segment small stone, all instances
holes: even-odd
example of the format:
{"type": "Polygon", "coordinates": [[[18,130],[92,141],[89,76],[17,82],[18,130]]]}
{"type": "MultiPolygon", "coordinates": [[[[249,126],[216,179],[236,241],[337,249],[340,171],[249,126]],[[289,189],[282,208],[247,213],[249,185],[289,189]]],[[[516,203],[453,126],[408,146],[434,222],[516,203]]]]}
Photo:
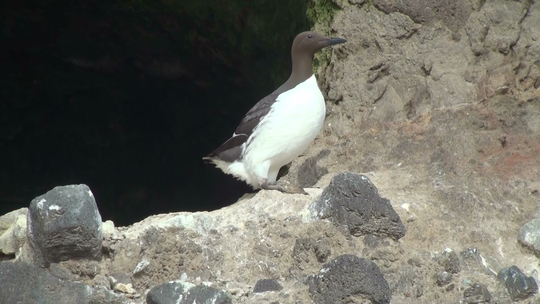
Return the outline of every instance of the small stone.
{"type": "Polygon", "coordinates": [[[96,261],[89,261],[82,270],[82,274],[83,274],[91,278],[95,277],[95,276],[101,272],[101,268],[100,264],[96,261]]]}
{"type": "Polygon", "coordinates": [[[283,288],[276,279],[259,279],[255,285],[253,292],[256,293],[260,293],[270,291],[278,291],[283,289],[283,288]]]}
{"type": "Polygon", "coordinates": [[[114,286],[113,290],[116,291],[127,294],[133,294],[137,293],[135,289],[133,287],[131,283],[127,284],[119,283],[114,286]]]}
{"type": "Polygon", "coordinates": [[[143,260],[138,263],[133,271],[133,274],[136,275],[142,272],[150,263],[148,260],[143,260]]]}
{"type": "Polygon", "coordinates": [[[540,257],[540,219],[536,219],[527,223],[520,228],[519,233],[518,239],[520,244],[521,244],[530,250],[538,257],[540,257]]]}
{"type": "Polygon", "coordinates": [[[461,270],[459,258],[455,252],[456,251],[454,251],[450,249],[446,249],[443,253],[439,262],[445,269],[447,272],[454,273],[459,273],[461,270]]]}
{"type": "Polygon", "coordinates": [[[437,285],[440,286],[444,286],[448,284],[452,281],[453,277],[452,273],[450,273],[446,271],[441,271],[437,273],[436,277],[437,285]]]}
{"type": "Polygon", "coordinates": [[[536,293],[538,291],[538,287],[536,282],[534,278],[529,277],[522,273],[520,269],[516,266],[511,266],[511,267],[500,270],[498,274],[498,278],[504,283],[507,290],[512,300],[520,300],[525,299],[536,293]]]}
{"type": "Polygon", "coordinates": [[[463,294],[465,299],[469,304],[484,303],[489,303],[491,299],[491,295],[487,288],[484,285],[475,283],[470,287],[466,289],[465,290],[463,294]]]}
{"type": "Polygon", "coordinates": [[[111,285],[109,281],[104,275],[99,274],[95,276],[92,281],[93,286],[98,287],[103,287],[107,289],[111,289],[111,285]]]}

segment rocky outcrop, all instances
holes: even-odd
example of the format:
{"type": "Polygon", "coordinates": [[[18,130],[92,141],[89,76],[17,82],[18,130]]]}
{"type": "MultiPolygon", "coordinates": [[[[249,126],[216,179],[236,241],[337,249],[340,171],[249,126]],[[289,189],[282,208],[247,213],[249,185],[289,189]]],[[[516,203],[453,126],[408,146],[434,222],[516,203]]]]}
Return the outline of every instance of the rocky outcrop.
{"type": "MultiPolygon", "coordinates": [[[[344,172],[336,175],[325,190],[307,188],[309,195],[289,195],[274,191],[261,191],[255,195],[248,195],[233,205],[211,212],[163,214],[150,217],[129,227],[115,228],[111,221],[95,223],[100,218],[91,191],[84,185],[57,187],[32,201],[28,215],[27,242],[19,248],[16,262],[5,262],[4,267],[26,267],[29,273],[38,271],[59,288],[71,288],[64,281],[74,284],[72,297],[82,297],[84,291],[87,297],[96,292],[114,295],[111,301],[131,301],[135,303],[185,303],[212,301],[216,303],[267,303],[278,301],[329,303],[332,299],[365,296],[378,303],[389,303],[391,291],[376,261],[356,256],[357,250],[363,250],[363,255],[379,255],[399,252],[401,245],[396,240],[406,233],[399,217],[388,201],[378,195],[377,190],[366,176],[344,172]],[[320,200],[326,193],[332,193],[332,204],[344,204],[354,213],[365,212],[367,224],[378,229],[353,229],[361,221],[352,216],[336,216],[329,221],[321,217],[320,200]],[[93,243],[98,234],[101,245],[86,246],[93,243]],[[365,242],[364,235],[376,240],[365,242]],[[341,196],[337,195],[336,189],[342,190],[341,196]],[[330,276],[333,285],[327,285],[330,276]],[[350,193],[354,199],[346,198],[350,193]],[[41,269],[32,265],[46,267],[41,269]]],[[[9,288],[4,291],[10,300],[26,302],[42,292],[29,290],[12,294],[9,288]]],[[[6,273],[6,280],[15,280],[10,273],[6,273]]],[[[340,205],[335,205],[331,210],[338,210],[340,205]]]]}

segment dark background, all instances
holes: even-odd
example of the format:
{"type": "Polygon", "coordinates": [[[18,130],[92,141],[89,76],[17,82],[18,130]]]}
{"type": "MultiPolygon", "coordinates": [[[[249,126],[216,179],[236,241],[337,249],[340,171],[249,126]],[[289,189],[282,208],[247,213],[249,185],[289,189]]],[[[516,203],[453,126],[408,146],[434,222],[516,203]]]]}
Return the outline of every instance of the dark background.
{"type": "Polygon", "coordinates": [[[91,187],[104,220],[111,219],[118,225],[128,225],[152,214],[175,211],[213,210],[231,204],[251,188],[203,162],[202,158],[229,137],[246,111],[260,99],[271,92],[288,77],[290,69],[290,46],[296,34],[310,28],[310,22],[305,18],[308,1],[173,1],[169,0],[101,1],[1,1],[0,15],[0,215],[29,205],[31,200],[56,186],[83,183],[91,187]]]}

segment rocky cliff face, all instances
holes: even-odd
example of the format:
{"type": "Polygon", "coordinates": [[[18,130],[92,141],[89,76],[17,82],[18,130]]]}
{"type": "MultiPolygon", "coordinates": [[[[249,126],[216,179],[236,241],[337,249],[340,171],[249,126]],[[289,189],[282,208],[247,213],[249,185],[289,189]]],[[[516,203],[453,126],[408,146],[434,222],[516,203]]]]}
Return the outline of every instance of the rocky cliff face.
{"type": "MultiPolygon", "coordinates": [[[[102,259],[65,255],[43,270],[5,261],[0,267],[3,285],[2,297],[34,271],[59,290],[72,290],[72,299],[91,299],[105,303],[166,303],[198,300],[205,303],[412,303],[536,303],[540,248],[540,41],[540,3],[532,1],[439,1],[435,4],[422,1],[351,1],[332,1],[333,20],[326,18],[315,29],[349,39],[347,43],[319,57],[318,79],[327,97],[328,115],[323,133],[307,153],[294,162],[284,180],[308,187],[309,196],[287,195],[269,190],[245,197],[231,206],[212,212],[155,215],[131,226],[117,228],[110,222],[104,222],[102,259]],[[65,283],[88,284],[91,289],[65,283]],[[364,176],[347,173],[341,171],[364,172],[364,176]],[[13,267],[25,268],[17,272],[13,267]]],[[[10,214],[4,237],[4,257],[36,264],[32,242],[25,239],[24,227],[30,227],[20,212],[10,214]]]]}

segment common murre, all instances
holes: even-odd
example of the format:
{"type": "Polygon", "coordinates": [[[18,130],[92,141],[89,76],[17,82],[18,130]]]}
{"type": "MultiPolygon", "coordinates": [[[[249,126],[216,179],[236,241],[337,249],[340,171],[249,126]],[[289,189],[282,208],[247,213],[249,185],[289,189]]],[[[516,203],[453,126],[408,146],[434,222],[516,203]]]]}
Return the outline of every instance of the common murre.
{"type": "Polygon", "coordinates": [[[346,42],[343,38],[331,38],[309,31],[298,34],[293,42],[291,51],[292,59],[292,71],[288,80],[275,91],[261,100],[249,110],[231,137],[219,147],[203,159],[213,163],[224,172],[244,181],[256,189],[276,190],[288,193],[305,193],[302,188],[286,189],[276,184],[277,175],[281,167],[287,164],[305,151],[319,133],[323,125],[326,111],[325,102],[314,75],[312,66],[314,53],[325,47],[346,42]]]}

